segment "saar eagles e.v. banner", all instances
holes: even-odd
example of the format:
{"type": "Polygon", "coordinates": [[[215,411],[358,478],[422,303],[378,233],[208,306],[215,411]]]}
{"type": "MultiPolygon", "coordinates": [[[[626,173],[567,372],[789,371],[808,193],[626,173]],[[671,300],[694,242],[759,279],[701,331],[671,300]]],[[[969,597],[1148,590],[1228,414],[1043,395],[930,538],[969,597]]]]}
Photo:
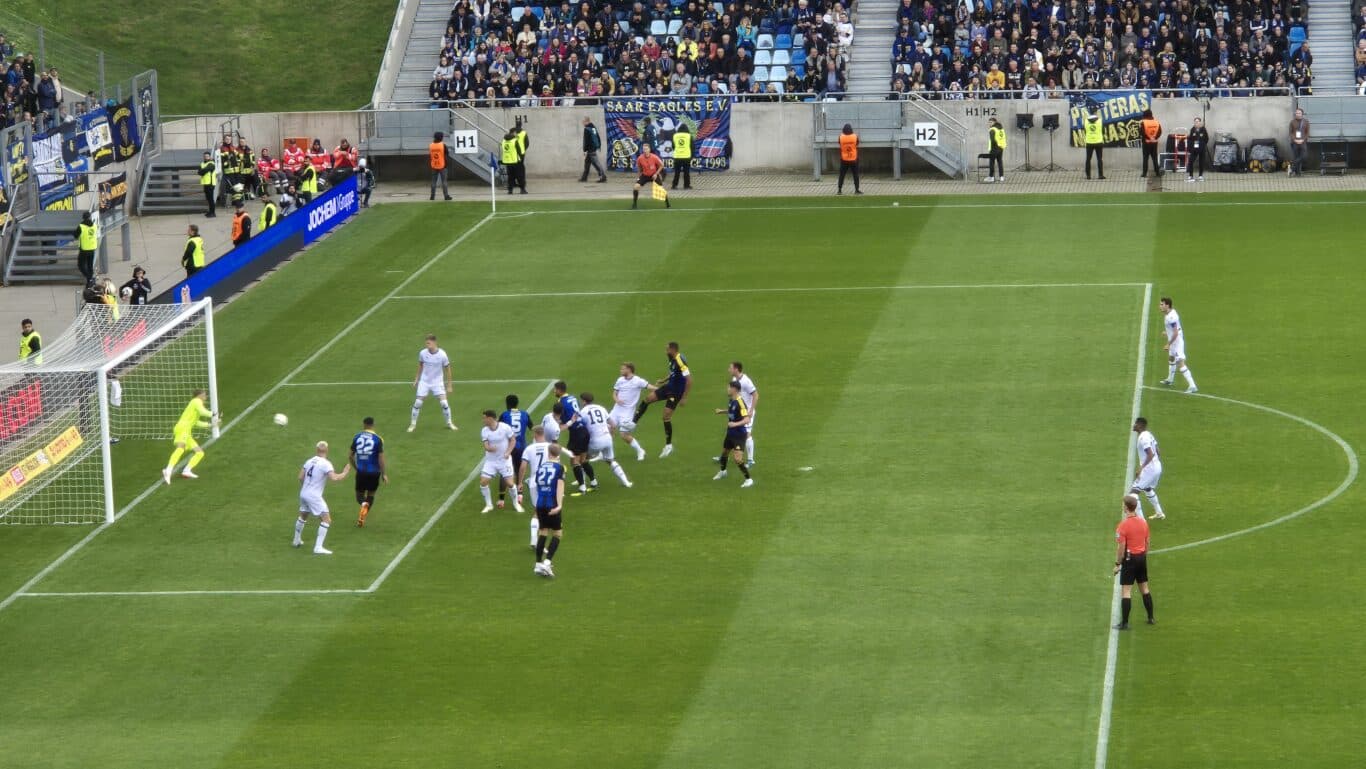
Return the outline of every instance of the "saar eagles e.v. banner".
{"type": "Polygon", "coordinates": [[[1075,101],[1069,111],[1072,147],[1085,147],[1084,116],[1094,107],[1099,107],[1104,133],[1104,146],[1110,147],[1123,146],[1137,146],[1140,142],[1140,123],[1144,111],[1150,109],[1152,101],[1151,92],[1146,90],[1129,91],[1106,91],[1086,92],[1084,101],[1075,101]]]}
{"type": "Polygon", "coordinates": [[[650,140],[653,149],[662,159],[667,170],[673,167],[673,135],[681,125],[686,125],[692,135],[693,171],[725,171],[730,166],[725,147],[729,139],[730,99],[725,96],[681,96],[659,99],[611,98],[604,100],[605,121],[607,130],[608,168],[617,171],[630,171],[643,143],[650,140]]]}

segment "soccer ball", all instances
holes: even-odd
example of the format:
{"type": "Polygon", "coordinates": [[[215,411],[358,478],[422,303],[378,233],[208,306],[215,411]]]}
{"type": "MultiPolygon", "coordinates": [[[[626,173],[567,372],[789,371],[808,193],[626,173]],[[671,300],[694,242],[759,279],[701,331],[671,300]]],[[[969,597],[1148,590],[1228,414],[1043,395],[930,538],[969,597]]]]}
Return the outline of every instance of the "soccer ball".
{"type": "Polygon", "coordinates": [[[281,413],[274,414],[273,420],[276,425],[282,426],[286,426],[288,423],[288,418],[285,414],[281,413]]]}

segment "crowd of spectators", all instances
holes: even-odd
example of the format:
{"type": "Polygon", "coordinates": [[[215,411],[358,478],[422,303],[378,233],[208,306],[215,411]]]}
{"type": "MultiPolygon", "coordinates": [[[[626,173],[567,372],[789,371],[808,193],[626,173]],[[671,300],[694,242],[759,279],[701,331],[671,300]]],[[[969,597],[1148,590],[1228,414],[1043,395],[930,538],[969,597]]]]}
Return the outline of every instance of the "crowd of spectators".
{"type": "Polygon", "coordinates": [[[1354,0],[1352,13],[1355,32],[1354,65],[1358,95],[1366,95],[1366,0],[1354,0]]]}
{"type": "Polygon", "coordinates": [[[74,122],[89,110],[98,109],[100,103],[94,92],[70,101],[55,67],[40,72],[33,54],[17,53],[4,34],[0,34],[0,62],[8,62],[4,69],[3,94],[0,98],[0,130],[27,121],[37,134],[52,128],[74,122]]]}
{"type": "Polygon", "coordinates": [[[976,0],[900,0],[897,34],[892,49],[892,99],[910,91],[932,98],[1056,98],[1078,89],[1149,89],[1163,97],[1257,95],[1270,88],[1312,93],[1312,54],[1306,41],[1306,0],[976,0]]]}
{"type": "Polygon", "coordinates": [[[798,99],[802,95],[844,91],[848,49],[854,33],[845,7],[835,0],[732,0],[727,4],[687,0],[627,0],[618,6],[607,0],[541,6],[522,1],[515,7],[506,0],[457,0],[441,43],[428,95],[433,106],[446,106],[459,100],[484,105],[500,102],[523,106],[586,103],[608,96],[724,93],[748,100],[798,99]]]}

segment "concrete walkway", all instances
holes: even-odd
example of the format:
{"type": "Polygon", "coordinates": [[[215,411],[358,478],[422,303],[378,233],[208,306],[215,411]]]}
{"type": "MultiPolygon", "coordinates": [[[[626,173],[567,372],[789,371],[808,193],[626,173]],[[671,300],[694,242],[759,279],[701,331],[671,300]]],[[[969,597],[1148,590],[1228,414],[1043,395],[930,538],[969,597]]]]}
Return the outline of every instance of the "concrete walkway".
{"type": "MultiPolygon", "coordinates": [[[[1168,173],[1161,180],[1140,178],[1137,171],[1113,170],[1106,181],[1086,181],[1080,171],[1018,173],[997,184],[959,181],[928,173],[895,181],[883,174],[864,175],[862,186],[867,196],[896,196],[909,205],[915,196],[990,195],[1006,205],[1015,194],[1175,192],[1179,193],[1366,192],[1366,174],[1288,178],[1283,174],[1207,174],[1203,183],[1186,183],[1184,174],[1168,173]]],[[[218,218],[210,220],[200,215],[149,216],[133,219],[132,247],[134,258],[124,263],[116,247],[111,249],[111,275],[117,284],[127,281],[135,264],[145,267],[157,294],[184,277],[180,262],[187,224],[199,224],[211,259],[227,252],[231,215],[220,211],[218,218]]],[[[72,285],[0,287],[0,329],[5,329],[12,343],[0,347],[0,363],[16,359],[20,319],[30,316],[48,341],[54,339],[69,325],[79,306],[80,288],[72,285]]],[[[687,207],[690,200],[756,197],[834,197],[836,177],[828,174],[818,183],[807,174],[693,174],[694,190],[674,192],[673,201],[677,207],[687,207]]],[[[608,184],[580,183],[575,179],[529,179],[530,195],[498,193],[498,203],[513,202],[521,206],[538,202],[615,200],[629,207],[632,175],[611,173],[608,184]]],[[[428,187],[422,182],[382,182],[375,192],[371,204],[396,203],[444,204],[427,202],[428,187]]],[[[488,186],[472,182],[451,184],[450,193],[459,202],[487,202],[491,196],[488,186]]],[[[255,201],[248,206],[255,220],[260,210],[255,201]]],[[[643,209],[657,205],[644,194],[643,209]]]]}

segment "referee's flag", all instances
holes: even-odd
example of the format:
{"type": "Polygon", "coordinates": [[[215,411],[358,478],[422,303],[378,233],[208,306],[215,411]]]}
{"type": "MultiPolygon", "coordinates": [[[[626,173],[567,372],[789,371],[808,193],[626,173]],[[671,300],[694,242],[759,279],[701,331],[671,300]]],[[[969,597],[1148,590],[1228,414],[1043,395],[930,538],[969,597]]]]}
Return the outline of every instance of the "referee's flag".
{"type": "Polygon", "coordinates": [[[668,193],[665,187],[657,182],[652,182],[652,195],[653,199],[662,201],[668,199],[668,193]]]}

